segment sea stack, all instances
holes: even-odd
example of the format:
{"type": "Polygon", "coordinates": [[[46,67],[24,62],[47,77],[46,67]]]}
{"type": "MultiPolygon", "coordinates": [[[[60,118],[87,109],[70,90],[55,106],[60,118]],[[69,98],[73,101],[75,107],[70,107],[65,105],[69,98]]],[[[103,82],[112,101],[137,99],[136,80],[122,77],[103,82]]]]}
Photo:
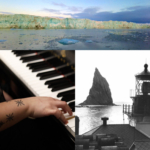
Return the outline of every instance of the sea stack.
{"type": "Polygon", "coordinates": [[[100,73],[98,69],[96,67],[93,80],[93,84],[89,92],[89,94],[86,100],[82,103],[79,105],[113,105],[113,101],[111,95],[111,93],[108,82],[106,80],[100,73]]]}

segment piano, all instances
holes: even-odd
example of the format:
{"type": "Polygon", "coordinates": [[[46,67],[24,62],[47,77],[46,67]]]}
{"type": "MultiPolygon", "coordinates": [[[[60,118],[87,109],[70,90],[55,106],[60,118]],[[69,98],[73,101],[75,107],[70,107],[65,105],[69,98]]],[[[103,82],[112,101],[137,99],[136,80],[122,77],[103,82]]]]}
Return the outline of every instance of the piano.
{"type": "MultiPolygon", "coordinates": [[[[33,96],[47,96],[59,99],[59,100],[66,101],[71,108],[73,112],[73,116],[75,116],[75,51],[73,50],[70,51],[66,50],[55,50],[45,51],[31,50],[27,51],[7,50],[0,50],[0,63],[3,69],[4,67],[12,78],[12,76],[17,80],[19,86],[20,84],[24,90],[23,94],[25,95],[21,98],[33,96]]],[[[71,117],[67,114],[65,114],[65,117],[68,118],[68,123],[69,124],[65,125],[59,121],[54,117],[53,119],[59,124],[69,137],[74,144],[75,140],[75,117],[71,117]]]]}

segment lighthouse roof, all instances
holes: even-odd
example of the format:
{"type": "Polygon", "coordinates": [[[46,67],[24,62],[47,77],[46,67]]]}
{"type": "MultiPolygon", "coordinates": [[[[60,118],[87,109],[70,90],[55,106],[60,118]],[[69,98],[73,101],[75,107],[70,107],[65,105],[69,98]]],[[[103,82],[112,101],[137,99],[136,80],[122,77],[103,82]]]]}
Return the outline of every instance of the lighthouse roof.
{"type": "Polygon", "coordinates": [[[148,70],[148,65],[146,63],[144,66],[144,71],[134,76],[138,79],[143,80],[150,80],[150,72],[148,70]]]}

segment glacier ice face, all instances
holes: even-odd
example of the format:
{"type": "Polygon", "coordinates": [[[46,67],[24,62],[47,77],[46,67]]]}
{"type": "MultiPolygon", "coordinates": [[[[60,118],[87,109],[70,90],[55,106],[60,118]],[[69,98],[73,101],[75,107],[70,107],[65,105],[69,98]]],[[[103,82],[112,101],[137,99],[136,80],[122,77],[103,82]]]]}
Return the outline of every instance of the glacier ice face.
{"type": "Polygon", "coordinates": [[[57,42],[61,43],[59,44],[67,45],[74,44],[80,41],[72,39],[63,39],[57,42]]]}
{"type": "Polygon", "coordinates": [[[12,29],[10,30],[18,29],[133,29],[150,28],[150,25],[146,24],[138,24],[130,22],[120,21],[97,21],[86,19],[79,19],[67,18],[63,19],[55,18],[43,17],[27,15],[18,14],[12,15],[8,15],[0,14],[0,29],[12,29]]]}

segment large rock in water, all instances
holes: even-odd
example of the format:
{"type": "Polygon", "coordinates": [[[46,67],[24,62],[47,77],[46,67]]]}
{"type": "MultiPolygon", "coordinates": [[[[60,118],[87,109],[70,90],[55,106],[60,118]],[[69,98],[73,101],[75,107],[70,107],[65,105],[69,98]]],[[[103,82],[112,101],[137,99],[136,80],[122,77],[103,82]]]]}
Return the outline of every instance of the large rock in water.
{"type": "Polygon", "coordinates": [[[19,14],[9,15],[0,14],[0,29],[8,29],[12,28],[19,29],[135,29],[150,28],[150,25],[141,24],[131,23],[133,22],[119,21],[96,21],[87,19],[83,19],[65,18],[64,19],[56,18],[44,17],[28,15],[19,14]]]}
{"type": "Polygon", "coordinates": [[[109,86],[109,85],[105,78],[103,77],[102,76],[97,68],[95,70],[94,76],[93,83],[92,87],[89,92],[89,95],[86,100],[82,103],[79,105],[113,105],[113,101],[111,96],[111,92],[109,86]]]}

